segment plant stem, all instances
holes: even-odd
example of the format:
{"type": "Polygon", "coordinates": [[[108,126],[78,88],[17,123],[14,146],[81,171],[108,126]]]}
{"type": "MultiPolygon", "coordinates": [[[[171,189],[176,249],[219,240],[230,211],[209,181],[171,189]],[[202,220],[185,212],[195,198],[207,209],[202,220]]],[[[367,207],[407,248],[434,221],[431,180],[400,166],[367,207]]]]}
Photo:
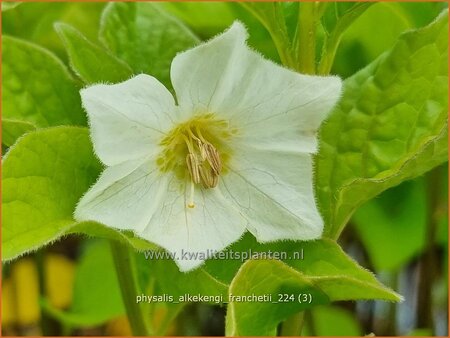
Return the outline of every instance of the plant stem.
{"type": "Polygon", "coordinates": [[[298,26],[297,28],[296,41],[294,41],[294,49],[298,56],[298,70],[302,73],[311,74],[315,74],[316,70],[315,58],[316,54],[316,36],[317,18],[316,11],[317,7],[315,2],[301,2],[299,8],[298,26]]]}
{"type": "Polygon", "coordinates": [[[135,302],[136,297],[139,293],[140,288],[139,287],[135,268],[134,259],[129,249],[117,241],[111,241],[110,244],[113,258],[122,295],[122,299],[125,306],[129,322],[134,336],[148,336],[152,334],[150,329],[144,318],[144,316],[139,305],[135,302]]]}
{"type": "Polygon", "coordinates": [[[330,71],[333,64],[337,49],[340,43],[341,35],[336,34],[332,34],[332,35],[328,37],[326,36],[324,40],[323,47],[322,57],[319,64],[318,69],[318,73],[321,75],[329,75],[330,71]]]}
{"type": "Polygon", "coordinates": [[[286,320],[282,323],[281,332],[281,336],[300,336],[303,327],[304,319],[304,310],[293,315],[286,320]]]}
{"type": "Polygon", "coordinates": [[[428,214],[426,238],[426,242],[423,254],[419,262],[419,274],[417,302],[417,328],[430,328],[433,333],[434,327],[432,308],[432,290],[436,269],[436,263],[435,240],[438,220],[437,217],[440,202],[441,190],[443,186],[441,178],[442,176],[441,167],[437,167],[430,172],[427,176],[428,214]]]}

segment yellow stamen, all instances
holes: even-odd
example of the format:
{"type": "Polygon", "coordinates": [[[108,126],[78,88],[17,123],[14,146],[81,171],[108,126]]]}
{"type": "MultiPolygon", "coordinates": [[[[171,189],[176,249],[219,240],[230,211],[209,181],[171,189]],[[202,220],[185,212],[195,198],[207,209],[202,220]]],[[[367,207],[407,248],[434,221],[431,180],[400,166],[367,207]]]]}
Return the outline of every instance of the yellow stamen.
{"type": "Polygon", "coordinates": [[[199,164],[197,160],[195,155],[191,153],[189,153],[186,157],[186,162],[189,173],[193,182],[197,184],[200,183],[199,164]]]}
{"type": "Polygon", "coordinates": [[[160,143],[162,151],[156,160],[161,172],[173,171],[180,180],[185,180],[188,176],[189,182],[188,193],[189,197],[186,203],[186,207],[191,208],[195,207],[194,201],[195,185],[200,183],[202,189],[209,189],[218,186],[219,176],[224,174],[224,169],[229,160],[231,153],[229,139],[236,134],[237,130],[230,127],[227,121],[217,119],[214,114],[207,113],[203,115],[197,115],[173,128],[160,143]]]}
{"type": "Polygon", "coordinates": [[[205,145],[206,154],[206,158],[214,171],[216,175],[220,175],[222,169],[222,165],[219,154],[216,148],[210,144],[209,143],[205,145]]]}

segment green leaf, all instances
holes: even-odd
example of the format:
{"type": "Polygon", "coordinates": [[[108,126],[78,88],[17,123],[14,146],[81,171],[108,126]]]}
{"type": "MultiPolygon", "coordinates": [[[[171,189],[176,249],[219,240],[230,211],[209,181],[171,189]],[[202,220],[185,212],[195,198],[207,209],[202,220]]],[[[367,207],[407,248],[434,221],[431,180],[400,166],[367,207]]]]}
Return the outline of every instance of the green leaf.
{"type": "Polygon", "coordinates": [[[60,21],[79,27],[83,33],[90,39],[96,39],[98,30],[100,14],[106,3],[98,2],[27,2],[20,2],[20,6],[15,6],[14,8],[2,13],[2,33],[20,38],[35,43],[52,51],[65,62],[67,62],[63,44],[56,34],[53,26],[55,22],[60,21]]]}
{"type": "Polygon", "coordinates": [[[448,4],[444,2],[396,2],[408,17],[410,22],[414,23],[414,27],[419,27],[427,25],[431,22],[444,10],[448,8],[448,4]]]}
{"type": "Polygon", "coordinates": [[[75,73],[87,84],[102,82],[107,82],[114,83],[123,81],[131,77],[133,73],[130,67],[124,62],[115,57],[111,53],[86,39],[81,33],[74,28],[66,24],[60,23],[56,23],[55,29],[63,41],[69,56],[71,66],[75,73]]]}
{"type": "Polygon", "coordinates": [[[426,187],[423,178],[415,181],[407,181],[382,193],[379,197],[370,201],[358,209],[352,217],[354,227],[363,244],[376,271],[394,271],[400,268],[424,248],[428,212],[426,187]],[[380,243],[383,243],[383,249],[380,251],[380,243]]]}
{"type": "Polygon", "coordinates": [[[373,63],[345,81],[343,97],[338,105],[320,131],[320,150],[316,160],[316,190],[319,203],[326,224],[325,235],[334,238],[338,236],[356,208],[381,192],[404,181],[420,175],[447,160],[448,64],[448,15],[446,11],[434,22],[425,28],[405,33],[391,51],[383,55],[373,63]]]}
{"type": "Polygon", "coordinates": [[[442,3],[422,2],[407,3],[393,2],[377,2],[363,13],[360,17],[355,20],[342,37],[333,67],[333,72],[344,77],[348,77],[363,68],[387,50],[391,49],[397,41],[399,37],[405,30],[418,28],[426,25],[433,21],[440,12],[445,8],[446,4],[442,3]],[[377,34],[373,34],[376,30],[377,34]]]}
{"type": "Polygon", "coordinates": [[[27,134],[18,141],[10,150],[4,159],[2,177],[3,184],[2,217],[3,224],[2,253],[2,258],[8,260],[27,251],[38,247],[58,237],[65,227],[73,223],[72,216],[75,204],[81,196],[95,180],[100,170],[100,165],[93,154],[87,130],[83,128],[69,127],[56,127],[27,134]]]}
{"type": "Polygon", "coordinates": [[[7,135],[6,142],[10,144],[19,136],[21,131],[25,132],[35,128],[62,125],[86,125],[86,118],[84,112],[82,111],[78,88],[64,65],[50,52],[38,46],[28,42],[7,36],[3,36],[2,41],[3,54],[2,61],[2,119],[7,123],[3,123],[3,132],[7,135]]]}
{"type": "Polygon", "coordinates": [[[108,238],[120,241],[141,250],[146,249],[155,249],[154,245],[127,232],[120,232],[99,224],[88,222],[76,223],[72,214],[79,199],[95,181],[101,169],[100,164],[93,152],[87,128],[74,127],[56,127],[28,133],[12,146],[4,159],[2,175],[3,190],[2,209],[2,260],[9,260],[47,244],[67,234],[83,233],[92,236],[108,238]]]}
{"type": "Polygon", "coordinates": [[[84,249],[76,268],[73,292],[73,301],[70,307],[66,312],[52,307],[45,299],[42,303],[45,310],[53,317],[66,325],[78,327],[90,327],[100,325],[111,319],[119,316],[125,314],[125,309],[122,301],[120,289],[108,242],[96,240],[88,242],[84,249]]]}
{"type": "Polygon", "coordinates": [[[327,5],[321,19],[321,23],[324,29],[326,34],[331,34],[334,30],[338,29],[341,25],[345,24],[344,27],[348,27],[348,25],[356,19],[368,8],[372,5],[371,3],[349,2],[337,2],[327,5]]]}
{"type": "Polygon", "coordinates": [[[399,301],[401,297],[377,281],[373,274],[361,267],[346,255],[334,241],[323,239],[318,241],[296,243],[292,242],[260,245],[265,248],[266,254],[270,249],[272,254],[286,252],[288,258],[282,261],[276,260],[248,260],[239,268],[230,285],[229,294],[236,295],[261,295],[268,294],[272,295],[271,301],[261,302],[234,302],[230,299],[227,317],[227,335],[275,335],[277,324],[297,312],[334,301],[345,300],[370,299],[382,299],[392,301],[399,301]],[[304,254],[303,259],[294,259],[294,253],[303,250],[304,254]],[[289,295],[284,299],[283,293],[289,295]]]}
{"type": "Polygon", "coordinates": [[[28,132],[36,129],[36,127],[31,123],[19,120],[2,119],[2,143],[8,147],[12,146],[16,141],[19,137],[28,132]]]}
{"type": "Polygon", "coordinates": [[[292,55],[292,48],[283,12],[283,8],[279,2],[256,3],[254,2],[240,2],[239,4],[245,8],[255,16],[268,31],[275,45],[283,65],[296,69],[296,59],[294,55],[292,55]]]}
{"type": "Polygon", "coordinates": [[[374,275],[360,266],[345,254],[336,242],[328,239],[305,242],[288,241],[262,244],[257,242],[255,238],[247,233],[241,240],[233,244],[221,254],[224,259],[211,259],[207,261],[203,269],[217,280],[229,285],[229,294],[238,295],[260,295],[271,294],[273,303],[269,302],[233,302],[229,299],[227,319],[227,335],[273,335],[279,322],[284,320],[300,310],[311,308],[315,306],[341,300],[380,299],[391,301],[399,301],[402,297],[378,282],[374,275]],[[293,294],[296,301],[277,302],[280,294],[293,294]],[[298,294],[312,294],[312,302],[298,302],[298,294]],[[248,259],[256,256],[262,259],[248,259]]]}
{"type": "Polygon", "coordinates": [[[154,76],[169,88],[171,86],[169,73],[172,60],[178,52],[191,48],[200,41],[193,33],[177,19],[151,3],[140,2],[136,3],[128,2],[115,2],[109,4],[105,9],[102,17],[100,31],[100,39],[113,53],[132,67],[135,73],[146,73],[154,76]]]}
{"type": "Polygon", "coordinates": [[[241,268],[230,286],[230,295],[236,295],[240,296],[251,295],[271,297],[264,301],[230,301],[227,311],[226,324],[226,336],[275,336],[278,323],[282,321],[294,313],[309,308],[308,301],[300,303],[298,297],[303,294],[312,297],[315,305],[325,304],[329,302],[327,295],[319,289],[300,273],[280,261],[260,260],[262,261],[248,260],[241,268]],[[278,303],[280,297],[284,298],[286,294],[289,301],[278,303]]]}
{"type": "Polygon", "coordinates": [[[333,63],[335,55],[341,40],[343,34],[353,23],[356,19],[362,15],[374,3],[364,2],[343,2],[339,3],[335,2],[327,6],[321,21],[325,32],[325,38],[323,46],[323,52],[320,63],[318,67],[318,72],[321,74],[328,74],[333,63]]]}
{"type": "Polygon", "coordinates": [[[353,23],[347,30],[342,39],[340,46],[336,54],[336,63],[332,69],[342,72],[342,67],[346,77],[347,76],[354,73],[372,62],[383,53],[393,47],[402,33],[409,29],[416,28],[405,13],[398,3],[382,3],[380,2],[373,5],[358,18],[353,23]],[[350,61],[348,56],[352,56],[350,61]],[[376,30],[377,34],[372,33],[376,30]]]}

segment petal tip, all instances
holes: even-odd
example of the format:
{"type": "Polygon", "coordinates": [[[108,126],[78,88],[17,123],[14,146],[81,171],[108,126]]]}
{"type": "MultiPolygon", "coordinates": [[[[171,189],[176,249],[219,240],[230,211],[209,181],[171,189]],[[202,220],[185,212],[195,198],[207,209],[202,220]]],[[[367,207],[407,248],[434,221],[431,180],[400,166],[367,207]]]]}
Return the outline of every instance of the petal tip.
{"type": "Polygon", "coordinates": [[[245,26],[241,21],[237,20],[235,20],[231,26],[228,28],[229,29],[222,34],[226,34],[228,32],[232,32],[240,37],[243,37],[243,39],[245,42],[248,38],[248,34],[247,30],[245,26]]]}
{"type": "Polygon", "coordinates": [[[205,263],[201,260],[184,260],[176,259],[174,260],[180,271],[180,272],[184,273],[188,273],[198,268],[205,263]]]}

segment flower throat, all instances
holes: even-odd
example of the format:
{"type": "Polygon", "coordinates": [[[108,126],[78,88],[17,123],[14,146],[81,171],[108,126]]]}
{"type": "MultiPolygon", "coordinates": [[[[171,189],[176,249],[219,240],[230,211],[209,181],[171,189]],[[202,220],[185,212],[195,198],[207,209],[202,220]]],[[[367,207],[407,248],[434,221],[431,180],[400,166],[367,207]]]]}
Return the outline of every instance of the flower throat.
{"type": "Polygon", "coordinates": [[[200,185],[206,189],[217,187],[220,175],[224,173],[224,166],[229,158],[230,150],[226,145],[227,141],[235,131],[231,131],[227,121],[215,119],[213,114],[204,114],[206,115],[197,116],[174,127],[161,142],[163,150],[157,160],[157,164],[163,172],[172,171],[181,179],[188,177],[190,183],[191,197],[187,207],[194,208],[193,198],[195,186],[200,185]]]}

